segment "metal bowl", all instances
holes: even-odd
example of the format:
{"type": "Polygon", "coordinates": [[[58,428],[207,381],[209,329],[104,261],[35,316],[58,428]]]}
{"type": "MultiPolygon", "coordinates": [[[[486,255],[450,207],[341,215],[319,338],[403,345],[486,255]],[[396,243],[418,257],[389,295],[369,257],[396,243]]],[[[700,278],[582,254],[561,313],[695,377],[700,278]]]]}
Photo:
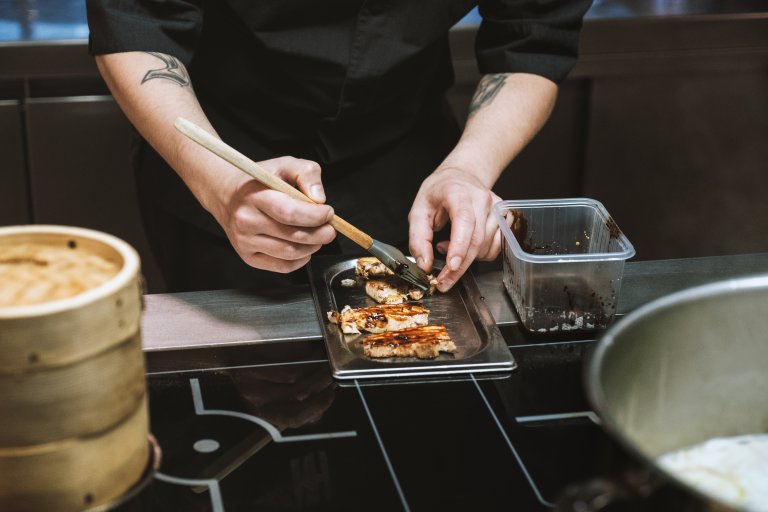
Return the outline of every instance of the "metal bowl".
{"type": "Polygon", "coordinates": [[[659,466],[655,460],[662,454],[700,443],[712,438],[768,432],[768,274],[725,281],[689,289],[653,301],[631,313],[609,329],[597,345],[586,368],[586,383],[589,400],[608,431],[632,453],[668,481],[717,510],[733,510],[733,507],[695,489],[659,466]]]}

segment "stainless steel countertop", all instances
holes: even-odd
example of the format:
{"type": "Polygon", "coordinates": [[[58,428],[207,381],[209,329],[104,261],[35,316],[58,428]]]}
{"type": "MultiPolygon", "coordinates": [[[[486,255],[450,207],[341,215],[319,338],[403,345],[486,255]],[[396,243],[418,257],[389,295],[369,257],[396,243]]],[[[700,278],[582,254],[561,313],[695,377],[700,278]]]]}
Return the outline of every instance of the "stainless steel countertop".
{"type": "MultiPolygon", "coordinates": [[[[321,333],[309,288],[303,286],[278,291],[224,290],[170,294],[147,295],[143,326],[144,346],[146,351],[162,351],[228,345],[281,342],[296,340],[321,338],[321,333]]],[[[768,273],[768,253],[654,261],[630,262],[626,264],[618,308],[618,314],[624,314],[653,299],[687,287],[750,274],[768,273]]],[[[478,271],[475,278],[497,323],[501,325],[517,323],[518,319],[501,281],[501,270],[478,271]]]]}

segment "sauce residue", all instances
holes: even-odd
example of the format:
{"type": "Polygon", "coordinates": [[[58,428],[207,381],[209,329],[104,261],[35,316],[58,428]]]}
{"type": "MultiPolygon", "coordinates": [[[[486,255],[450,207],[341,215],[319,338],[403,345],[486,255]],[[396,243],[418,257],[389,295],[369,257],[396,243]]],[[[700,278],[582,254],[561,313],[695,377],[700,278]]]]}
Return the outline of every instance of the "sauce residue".
{"type": "MultiPolygon", "coordinates": [[[[513,220],[511,225],[511,229],[513,234],[524,251],[530,254],[541,255],[555,255],[570,254],[575,250],[581,252],[581,242],[577,240],[574,243],[574,250],[557,241],[537,245],[533,243],[529,231],[529,222],[523,213],[515,208],[508,211],[512,216],[513,220]]],[[[585,238],[589,238],[585,232],[585,238]]]]}

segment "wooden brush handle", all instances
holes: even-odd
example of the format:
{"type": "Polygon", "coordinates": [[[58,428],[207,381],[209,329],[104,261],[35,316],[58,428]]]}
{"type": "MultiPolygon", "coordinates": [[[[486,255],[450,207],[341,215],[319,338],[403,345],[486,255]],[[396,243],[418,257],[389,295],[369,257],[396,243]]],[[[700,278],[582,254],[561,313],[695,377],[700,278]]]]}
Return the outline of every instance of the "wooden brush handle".
{"type": "MultiPolygon", "coordinates": [[[[227,161],[261,183],[268,188],[282,192],[296,199],[315,204],[317,203],[297,189],[263,168],[255,162],[195,124],[183,118],[177,118],[174,125],[183,134],[200,145],[227,161]]],[[[371,247],[373,240],[370,236],[335,214],[329,223],[335,229],[366,250],[371,247]]]]}

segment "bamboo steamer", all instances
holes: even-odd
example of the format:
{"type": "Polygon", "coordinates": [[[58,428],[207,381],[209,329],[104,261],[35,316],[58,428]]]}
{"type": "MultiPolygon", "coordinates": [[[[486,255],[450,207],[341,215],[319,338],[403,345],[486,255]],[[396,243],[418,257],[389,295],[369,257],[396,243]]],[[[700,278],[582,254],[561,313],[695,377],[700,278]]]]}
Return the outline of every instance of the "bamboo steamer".
{"type": "Polygon", "coordinates": [[[141,346],[140,323],[142,304],[138,255],[128,244],[110,235],[86,229],[57,226],[0,227],[0,511],[74,511],[109,502],[125,493],[142,477],[149,459],[147,404],[144,361],[141,346]]]}

